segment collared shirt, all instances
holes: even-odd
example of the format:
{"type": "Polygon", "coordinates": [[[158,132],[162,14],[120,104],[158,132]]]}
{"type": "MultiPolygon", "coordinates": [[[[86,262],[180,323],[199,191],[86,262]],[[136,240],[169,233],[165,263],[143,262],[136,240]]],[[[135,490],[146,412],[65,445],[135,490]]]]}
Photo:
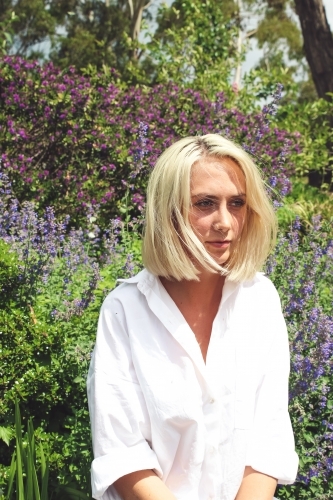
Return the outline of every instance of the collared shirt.
{"type": "Polygon", "coordinates": [[[121,500],[112,484],[120,477],[137,470],[152,469],[162,479],[178,500],[234,500],[242,480],[246,466],[276,478],[280,484],[293,484],[297,472],[298,462],[288,410],[289,347],[287,332],[277,292],[270,280],[258,272],[253,280],[237,284],[226,280],[219,309],[214,320],[205,364],[198,342],[193,332],[158,278],[144,270],[135,277],[125,281],[107,296],[102,307],[98,326],[97,339],[88,376],[88,396],[93,440],[94,460],[92,464],[92,489],[94,499],[121,500]]]}

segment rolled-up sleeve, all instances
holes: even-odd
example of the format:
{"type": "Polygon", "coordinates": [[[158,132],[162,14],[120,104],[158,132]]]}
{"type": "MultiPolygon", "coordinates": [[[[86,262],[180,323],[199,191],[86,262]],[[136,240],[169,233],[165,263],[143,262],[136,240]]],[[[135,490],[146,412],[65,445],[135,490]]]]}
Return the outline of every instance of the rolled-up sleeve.
{"type": "Polygon", "coordinates": [[[152,469],[162,476],[161,469],[156,456],[148,443],[150,428],[149,418],[144,398],[134,369],[126,326],[126,321],[121,303],[109,296],[102,305],[98,326],[96,345],[93,353],[87,380],[88,399],[92,434],[94,457],[92,465],[92,492],[94,499],[102,498],[107,488],[119,478],[127,474],[139,470],[152,469]]]}
{"type": "Polygon", "coordinates": [[[298,457],[295,451],[295,446],[293,432],[288,411],[288,384],[290,365],[288,335],[279,300],[276,292],[275,307],[270,318],[273,338],[265,364],[265,372],[257,391],[253,424],[250,431],[249,442],[246,460],[246,465],[250,466],[255,470],[278,479],[278,484],[292,484],[296,478],[298,466],[298,457]]]}

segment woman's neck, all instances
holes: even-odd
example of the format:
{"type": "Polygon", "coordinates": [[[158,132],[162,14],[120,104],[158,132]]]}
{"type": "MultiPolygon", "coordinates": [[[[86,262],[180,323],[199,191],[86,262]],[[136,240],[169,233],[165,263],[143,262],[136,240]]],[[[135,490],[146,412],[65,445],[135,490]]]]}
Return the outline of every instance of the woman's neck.
{"type": "Polygon", "coordinates": [[[175,303],[193,332],[200,347],[203,359],[206,363],[206,359],[212,328],[212,326],[220,305],[225,277],[216,274],[208,273],[202,273],[200,276],[200,281],[189,281],[183,280],[179,282],[167,280],[164,278],[159,278],[166,290],[175,303]]]}
{"type": "Polygon", "coordinates": [[[165,278],[160,278],[163,285],[172,298],[176,299],[175,301],[179,303],[185,303],[196,308],[200,303],[200,308],[205,308],[206,304],[219,303],[221,299],[223,286],[225,281],[225,277],[218,274],[204,271],[200,274],[200,281],[191,280],[191,281],[184,280],[180,281],[172,281],[165,278]]]}

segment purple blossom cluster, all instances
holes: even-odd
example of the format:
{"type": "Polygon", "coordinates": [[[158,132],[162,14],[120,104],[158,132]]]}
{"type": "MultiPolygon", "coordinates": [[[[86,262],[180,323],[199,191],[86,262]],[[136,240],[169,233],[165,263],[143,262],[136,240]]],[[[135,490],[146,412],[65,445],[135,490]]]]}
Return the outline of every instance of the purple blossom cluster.
{"type": "Polygon", "coordinates": [[[68,228],[69,216],[61,222],[56,220],[52,207],[47,207],[41,217],[37,214],[35,205],[31,202],[24,202],[20,204],[13,194],[10,181],[6,175],[0,171],[0,238],[7,243],[10,251],[15,252],[18,257],[19,275],[19,289],[17,293],[17,301],[26,304],[34,303],[36,296],[44,291],[47,286],[56,289],[56,296],[61,298],[58,302],[60,306],[59,310],[53,309],[51,315],[56,318],[67,319],[73,314],[80,315],[94,299],[93,293],[100,278],[100,272],[99,265],[95,257],[89,253],[91,242],[89,230],[76,230],[68,228]],[[80,297],[75,296],[76,289],[80,289],[80,297]],[[59,279],[63,280],[59,286],[59,279]]]}
{"type": "Polygon", "coordinates": [[[308,486],[313,477],[320,477],[326,485],[331,483],[333,474],[332,458],[333,452],[333,434],[329,426],[332,422],[333,406],[331,398],[333,382],[333,323],[332,310],[333,268],[333,253],[332,226],[331,222],[321,222],[319,217],[314,217],[311,230],[305,232],[299,219],[296,219],[286,236],[280,236],[275,252],[268,261],[266,270],[278,288],[289,332],[291,356],[290,399],[290,412],[296,437],[296,445],[303,459],[297,480],[308,486]]]}
{"type": "Polygon", "coordinates": [[[67,223],[67,219],[63,222],[57,222],[55,218],[54,211],[51,207],[46,207],[43,217],[39,217],[32,202],[23,202],[21,206],[16,198],[12,194],[10,181],[6,175],[0,172],[0,238],[10,245],[10,248],[17,253],[20,263],[19,268],[21,273],[19,277],[26,290],[27,298],[36,292],[36,285],[41,282],[45,284],[56,259],[59,243],[63,242],[67,223]]]}
{"type": "MultiPolygon", "coordinates": [[[[47,295],[51,318],[67,322],[73,315],[80,316],[95,299],[95,292],[102,280],[101,270],[112,266],[116,279],[119,275],[129,277],[139,271],[138,260],[139,246],[134,255],[129,230],[136,234],[142,224],[142,219],[135,219],[124,221],[119,218],[110,220],[109,227],[102,231],[97,224],[99,205],[87,205],[85,227],[77,229],[69,227],[69,215],[60,222],[56,219],[53,208],[46,207],[43,213],[39,215],[33,202],[24,202],[20,204],[13,194],[11,183],[7,175],[0,171],[0,239],[6,243],[10,252],[14,252],[18,256],[19,284],[16,299],[19,304],[32,306],[35,302],[38,295],[47,295]]],[[[103,293],[107,293],[110,289],[105,289],[103,293]]]]}
{"type": "Polygon", "coordinates": [[[40,208],[53,205],[57,214],[70,214],[72,222],[84,220],[87,206],[100,205],[99,215],[105,228],[110,218],[117,216],[117,206],[129,188],[133,196],[133,202],[139,213],[144,205],[144,190],[146,175],[162,151],[180,137],[216,132],[226,135],[245,147],[257,159],[277,204],[290,188],[289,176],[298,151],[297,136],[269,125],[269,117],[274,113],[280,90],[273,97],[272,103],[261,113],[246,115],[228,105],[223,94],[218,94],[212,102],[201,93],[172,84],[149,87],[123,87],[104,75],[92,77],[79,75],[73,67],[61,72],[50,63],[43,66],[17,57],[5,56],[0,65],[0,116],[2,125],[0,129],[0,151],[4,170],[15,184],[15,192],[20,201],[35,199],[40,208]]]}

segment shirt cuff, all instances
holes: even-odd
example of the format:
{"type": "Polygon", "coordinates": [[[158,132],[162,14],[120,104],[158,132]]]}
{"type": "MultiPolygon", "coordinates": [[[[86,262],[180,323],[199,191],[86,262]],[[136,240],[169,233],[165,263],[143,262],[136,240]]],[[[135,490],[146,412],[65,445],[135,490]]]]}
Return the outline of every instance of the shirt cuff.
{"type": "Polygon", "coordinates": [[[143,470],[153,470],[161,478],[163,474],[155,454],[146,441],[142,441],[133,447],[117,449],[105,455],[95,458],[92,463],[91,472],[92,494],[93,498],[97,499],[102,497],[108,487],[121,477],[132,472],[143,470]]]}
{"type": "Polygon", "coordinates": [[[290,453],[289,457],[282,456],[277,453],[274,456],[274,449],[271,449],[269,458],[267,455],[257,456],[247,461],[246,465],[252,467],[256,471],[268,475],[277,479],[279,484],[283,485],[294,484],[297,475],[298,465],[298,455],[294,452],[290,453]]]}

